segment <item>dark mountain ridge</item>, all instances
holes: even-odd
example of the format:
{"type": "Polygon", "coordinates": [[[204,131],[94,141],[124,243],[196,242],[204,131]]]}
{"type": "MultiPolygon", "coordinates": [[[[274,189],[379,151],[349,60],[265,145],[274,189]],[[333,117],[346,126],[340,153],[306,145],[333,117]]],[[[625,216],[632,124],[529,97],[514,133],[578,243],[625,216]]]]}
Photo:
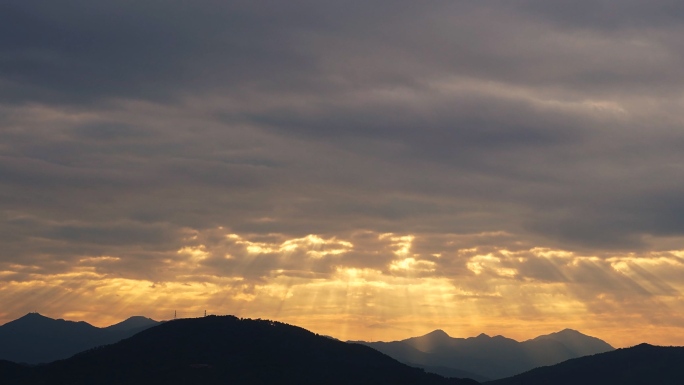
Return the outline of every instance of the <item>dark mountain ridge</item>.
{"type": "Polygon", "coordinates": [[[45,363],[69,357],[79,352],[98,346],[117,342],[147,328],[158,324],[158,322],[144,317],[132,317],[118,324],[105,328],[99,328],[82,321],[68,321],[61,319],[54,319],[35,313],[30,313],[20,318],[0,326],[0,360],[5,360],[32,364],[45,363]]]}
{"type": "Polygon", "coordinates": [[[573,385],[577,384],[588,385],[681,385],[684,381],[684,347],[666,347],[641,344],[636,346],[573,359],[551,366],[542,367],[508,378],[487,382],[487,385],[573,385]]]}
{"type": "Polygon", "coordinates": [[[613,350],[615,349],[613,347],[600,339],[595,337],[585,335],[573,329],[564,329],[564,330],[546,335],[539,336],[533,339],[523,342],[529,344],[546,340],[556,341],[561,343],[572,352],[578,356],[583,356],[595,354],[599,352],[605,352],[613,350]]]}
{"type": "Polygon", "coordinates": [[[126,384],[130,385],[145,384],[247,384],[251,385],[268,384],[412,384],[439,385],[478,384],[471,380],[448,379],[407,366],[366,346],[342,342],[314,334],[304,329],[272,321],[238,319],[231,316],[210,316],[202,318],[175,320],[148,329],[117,343],[80,353],[68,359],[34,367],[17,370],[10,383],[18,385],[65,384],[73,385],[88,384],[126,384]]]}
{"type": "Polygon", "coordinates": [[[136,330],[149,327],[156,326],[159,322],[146,317],[140,316],[133,316],[119,323],[103,328],[108,331],[123,332],[123,331],[136,330]]]}
{"type": "Polygon", "coordinates": [[[508,377],[541,366],[549,365],[590,354],[600,353],[613,350],[614,348],[598,338],[587,336],[575,330],[566,329],[559,332],[541,336],[521,342],[501,336],[491,337],[483,333],[475,337],[463,338],[453,338],[441,330],[436,330],[423,336],[390,342],[358,342],[372,347],[402,362],[424,368],[429,371],[447,376],[454,371],[467,374],[471,378],[483,381],[508,377]]]}

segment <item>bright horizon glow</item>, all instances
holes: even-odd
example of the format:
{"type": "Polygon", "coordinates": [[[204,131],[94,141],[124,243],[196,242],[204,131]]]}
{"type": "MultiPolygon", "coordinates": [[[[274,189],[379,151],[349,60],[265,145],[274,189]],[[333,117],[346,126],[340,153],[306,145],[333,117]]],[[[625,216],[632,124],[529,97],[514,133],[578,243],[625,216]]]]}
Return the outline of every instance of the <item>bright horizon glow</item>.
{"type": "Polygon", "coordinates": [[[215,234],[193,237],[191,243],[178,249],[178,260],[170,261],[168,279],[157,282],[141,279],[116,277],[106,271],[121,261],[115,256],[83,257],[71,271],[50,275],[31,273],[32,266],[13,265],[11,270],[0,272],[7,281],[0,290],[0,300],[5,306],[0,315],[0,322],[5,323],[33,310],[54,318],[86,321],[100,327],[119,322],[131,315],[141,315],[159,320],[171,319],[176,310],[180,315],[229,314],[247,318],[264,318],[289,323],[344,340],[399,340],[441,329],[453,336],[468,337],[483,333],[523,340],[569,328],[603,339],[619,348],[642,343],[684,345],[684,332],[677,324],[681,312],[681,287],[673,277],[684,269],[679,250],[646,257],[629,254],[601,258],[545,248],[514,251],[502,249],[481,253],[477,247],[452,251],[463,264],[456,277],[441,274],[440,264],[448,252],[423,254],[413,249],[413,242],[422,240],[420,236],[377,234],[374,241],[365,232],[366,252],[388,255],[386,264],[366,268],[352,266],[354,260],[345,261],[357,251],[352,241],[315,235],[273,242],[253,242],[246,236],[231,233],[221,238],[215,234]],[[274,261],[271,268],[257,277],[246,276],[254,259],[262,256],[274,261]],[[226,274],[222,264],[231,263],[232,274],[226,274]],[[306,269],[290,269],[292,261],[306,269]],[[219,243],[209,244],[208,238],[219,239],[219,243]]]}

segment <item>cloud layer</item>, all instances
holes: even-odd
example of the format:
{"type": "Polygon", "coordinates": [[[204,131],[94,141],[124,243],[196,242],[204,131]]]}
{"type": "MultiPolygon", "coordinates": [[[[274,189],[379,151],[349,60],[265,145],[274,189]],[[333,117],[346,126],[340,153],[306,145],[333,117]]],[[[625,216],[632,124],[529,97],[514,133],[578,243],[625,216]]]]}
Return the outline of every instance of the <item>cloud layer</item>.
{"type": "Polygon", "coordinates": [[[407,332],[461,315],[460,331],[491,327],[506,318],[519,328],[553,325],[559,316],[606,333],[628,318],[625,328],[664,324],[669,328],[684,327],[676,313],[682,311],[681,276],[684,227],[683,178],[684,6],[672,1],[624,1],[618,7],[606,1],[387,2],[383,1],[346,2],[150,1],[28,1],[8,1],[0,7],[0,275],[3,282],[1,321],[52,303],[72,304],[51,312],[108,321],[124,313],[159,306],[159,318],[173,307],[211,307],[300,321],[317,311],[302,306],[305,300],[323,306],[324,291],[331,310],[319,313],[326,331],[339,315],[349,318],[349,337],[365,338],[365,325],[393,325],[407,332]],[[408,284],[426,295],[422,301],[395,300],[397,309],[371,310],[408,284]],[[129,287],[141,293],[118,302],[112,299],[129,287]],[[117,311],[96,310],[95,297],[112,306],[117,311]],[[418,302],[432,309],[418,321],[418,302]],[[588,315],[601,321],[587,325],[588,315]]]}

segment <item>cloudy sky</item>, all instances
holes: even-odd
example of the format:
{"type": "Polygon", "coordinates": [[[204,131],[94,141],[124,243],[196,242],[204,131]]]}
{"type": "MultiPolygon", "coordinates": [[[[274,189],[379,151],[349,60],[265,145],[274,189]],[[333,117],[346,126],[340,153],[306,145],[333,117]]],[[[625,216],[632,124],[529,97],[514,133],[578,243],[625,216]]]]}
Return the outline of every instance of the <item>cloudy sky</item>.
{"type": "Polygon", "coordinates": [[[343,339],[386,340],[404,338],[441,328],[456,337],[501,334],[521,340],[567,327],[598,336],[619,347],[642,342],[684,345],[684,2],[671,0],[590,0],[394,1],[102,0],[5,0],[0,8],[0,325],[34,310],[51,317],[87,321],[102,327],[136,314],[161,319],[210,313],[276,319],[343,339]]]}

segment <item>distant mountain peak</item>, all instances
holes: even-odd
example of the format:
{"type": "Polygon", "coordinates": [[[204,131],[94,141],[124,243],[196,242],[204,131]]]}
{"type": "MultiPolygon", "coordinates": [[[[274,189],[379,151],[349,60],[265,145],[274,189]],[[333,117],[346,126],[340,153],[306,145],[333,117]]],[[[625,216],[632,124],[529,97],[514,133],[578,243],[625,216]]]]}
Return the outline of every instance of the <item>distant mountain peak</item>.
{"type": "Polygon", "coordinates": [[[572,334],[576,335],[578,334],[582,334],[582,333],[574,329],[566,328],[558,332],[551,334],[572,334]]]}
{"type": "Polygon", "coordinates": [[[557,332],[539,336],[531,340],[526,341],[526,343],[531,343],[551,340],[562,344],[578,356],[592,355],[593,354],[607,352],[615,349],[610,344],[598,338],[586,335],[576,330],[567,328],[557,332]]]}
{"type": "Polygon", "coordinates": [[[641,343],[632,347],[633,348],[652,348],[656,346],[646,343],[641,343]]]}
{"type": "Polygon", "coordinates": [[[567,360],[614,350],[611,346],[598,338],[585,335],[576,330],[567,328],[557,332],[521,342],[498,334],[490,335],[485,333],[465,338],[452,338],[439,329],[422,336],[386,343],[363,343],[403,362],[410,363],[444,375],[449,375],[447,370],[456,370],[473,374],[482,378],[499,379],[527,371],[536,367],[552,365],[567,360]]]}
{"type": "Polygon", "coordinates": [[[55,321],[54,319],[44,316],[36,312],[31,312],[19,318],[9,322],[4,325],[9,326],[30,325],[43,324],[55,321]]]}
{"type": "Polygon", "coordinates": [[[552,338],[556,337],[558,338],[562,337],[569,338],[596,338],[584,334],[574,329],[566,328],[565,329],[555,332],[544,335],[540,335],[534,339],[552,338]]]}
{"type": "Polygon", "coordinates": [[[433,337],[440,337],[451,338],[446,332],[441,329],[437,329],[423,336],[426,337],[428,336],[433,337]]]}
{"type": "Polygon", "coordinates": [[[420,351],[425,352],[431,351],[437,347],[448,344],[453,340],[447,333],[440,329],[438,329],[422,336],[409,338],[410,339],[403,340],[403,342],[420,351]]]}
{"type": "Polygon", "coordinates": [[[37,312],[30,312],[25,315],[17,319],[52,319],[37,312]]]}
{"type": "Polygon", "coordinates": [[[149,318],[142,316],[131,316],[125,320],[116,324],[106,327],[105,330],[116,331],[122,331],[134,329],[138,328],[149,327],[159,324],[159,322],[149,318]]]}

